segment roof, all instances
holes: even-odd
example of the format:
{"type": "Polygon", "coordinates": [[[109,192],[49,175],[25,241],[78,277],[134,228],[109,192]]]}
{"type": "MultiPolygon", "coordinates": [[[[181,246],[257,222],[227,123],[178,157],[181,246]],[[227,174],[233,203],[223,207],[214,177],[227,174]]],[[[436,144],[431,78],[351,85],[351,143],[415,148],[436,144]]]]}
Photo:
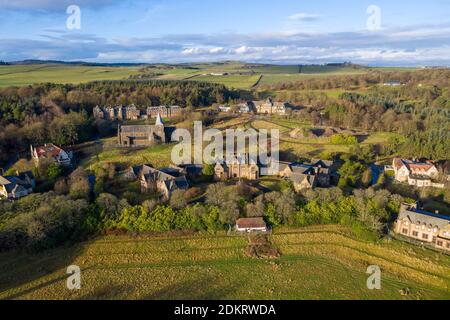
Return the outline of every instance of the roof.
{"type": "Polygon", "coordinates": [[[394,166],[396,169],[400,169],[404,166],[406,166],[408,170],[413,171],[421,171],[426,172],[435,167],[434,163],[431,161],[426,162],[426,163],[397,158],[395,158],[394,161],[394,166]]]}
{"type": "Polygon", "coordinates": [[[51,143],[50,144],[46,144],[42,146],[36,147],[36,152],[39,158],[40,157],[53,158],[59,156],[60,154],[63,150],[59,147],[51,143]]]}
{"type": "Polygon", "coordinates": [[[267,226],[263,218],[241,218],[236,221],[236,226],[239,228],[251,229],[254,228],[266,228],[267,226]]]}
{"type": "Polygon", "coordinates": [[[294,173],[290,178],[292,182],[296,183],[297,184],[303,183],[306,180],[309,184],[310,186],[314,186],[314,183],[316,179],[316,176],[313,175],[303,174],[294,173]]]}
{"type": "Polygon", "coordinates": [[[404,203],[401,207],[398,218],[399,220],[408,219],[415,224],[423,224],[428,225],[432,227],[436,226],[440,228],[446,227],[450,222],[450,216],[436,214],[417,209],[412,206],[404,203]]]}
{"type": "Polygon", "coordinates": [[[187,189],[189,186],[188,182],[185,176],[181,172],[176,169],[172,168],[166,168],[159,170],[147,165],[143,165],[140,171],[144,176],[145,180],[153,179],[159,181],[164,181],[170,191],[174,187],[181,189],[187,189]]]}
{"type": "Polygon", "coordinates": [[[6,185],[11,184],[11,181],[6,178],[8,177],[4,177],[0,175],[0,185],[6,185]]]}
{"type": "Polygon", "coordinates": [[[151,133],[153,129],[154,126],[150,125],[129,125],[125,126],[121,126],[120,129],[122,133],[131,133],[138,132],[151,133]]]}

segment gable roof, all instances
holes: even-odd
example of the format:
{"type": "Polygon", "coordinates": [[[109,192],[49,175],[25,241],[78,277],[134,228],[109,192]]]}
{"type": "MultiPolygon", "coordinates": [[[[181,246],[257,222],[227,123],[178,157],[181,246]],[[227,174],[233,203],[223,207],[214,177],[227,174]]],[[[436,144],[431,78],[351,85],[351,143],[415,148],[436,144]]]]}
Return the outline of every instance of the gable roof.
{"type": "Polygon", "coordinates": [[[236,226],[239,228],[251,229],[254,228],[266,228],[267,226],[263,218],[257,218],[259,217],[255,218],[241,218],[236,221],[236,226]]]}
{"type": "Polygon", "coordinates": [[[36,152],[39,158],[40,157],[49,158],[53,158],[58,157],[63,150],[59,147],[55,145],[52,143],[48,144],[46,144],[42,146],[36,147],[36,152]]]}
{"type": "Polygon", "coordinates": [[[405,167],[410,171],[411,171],[415,173],[420,172],[426,172],[433,168],[435,168],[435,164],[432,161],[422,162],[415,161],[398,158],[395,158],[393,162],[394,166],[397,170],[403,168],[401,167],[405,167]]]}
{"type": "Polygon", "coordinates": [[[450,216],[436,214],[417,209],[407,204],[403,204],[401,207],[398,218],[400,220],[404,220],[405,218],[409,220],[415,224],[424,224],[431,227],[435,227],[436,226],[440,228],[446,227],[450,222],[450,216]]]}
{"type": "Polygon", "coordinates": [[[297,183],[295,184],[300,184],[306,181],[310,186],[314,186],[315,180],[316,180],[316,176],[307,174],[302,174],[294,173],[290,178],[292,182],[297,183]]]}
{"type": "Polygon", "coordinates": [[[6,178],[8,177],[4,177],[0,175],[0,185],[6,185],[11,184],[11,181],[6,178]]]}

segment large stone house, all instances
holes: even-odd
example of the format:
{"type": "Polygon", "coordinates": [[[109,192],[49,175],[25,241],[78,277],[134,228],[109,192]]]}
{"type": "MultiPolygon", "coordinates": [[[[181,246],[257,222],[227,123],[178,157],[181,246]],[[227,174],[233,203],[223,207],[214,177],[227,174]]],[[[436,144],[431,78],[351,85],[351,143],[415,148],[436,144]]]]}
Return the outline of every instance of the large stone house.
{"type": "Polygon", "coordinates": [[[147,110],[147,117],[150,118],[154,118],[158,116],[158,114],[164,118],[172,118],[177,117],[181,115],[183,109],[179,106],[159,106],[155,107],[148,107],[147,110]]]}
{"type": "Polygon", "coordinates": [[[393,231],[397,234],[431,245],[439,249],[449,251],[450,253],[450,217],[448,216],[430,213],[417,208],[417,205],[403,204],[401,207],[398,218],[395,222],[393,231]]]}
{"type": "Polygon", "coordinates": [[[112,121],[116,121],[135,120],[155,118],[159,115],[165,118],[171,118],[176,117],[182,114],[182,108],[178,106],[163,106],[149,107],[144,111],[142,111],[133,104],[128,106],[104,107],[96,106],[93,110],[93,115],[95,119],[100,119],[112,121]]]}
{"type": "Polygon", "coordinates": [[[37,166],[43,159],[45,159],[52,161],[60,165],[67,166],[71,165],[72,156],[72,152],[67,152],[61,148],[51,143],[47,144],[42,145],[44,146],[39,146],[35,148],[32,146],[30,146],[31,156],[37,166]]]}
{"type": "Polygon", "coordinates": [[[141,192],[145,193],[148,192],[160,192],[164,200],[169,200],[174,190],[186,190],[189,188],[189,184],[184,173],[176,168],[165,168],[158,170],[149,165],[141,165],[143,166],[132,167],[125,172],[124,177],[129,180],[140,180],[141,192]]]}
{"type": "Polygon", "coordinates": [[[255,101],[252,103],[256,106],[256,110],[258,114],[271,114],[286,115],[289,108],[287,103],[273,101],[270,97],[265,101],[255,101]]]}
{"type": "Polygon", "coordinates": [[[93,110],[93,114],[95,119],[99,119],[108,120],[112,121],[117,120],[121,121],[126,120],[136,120],[140,119],[141,115],[140,111],[134,104],[127,106],[123,106],[109,107],[103,108],[97,105],[93,110]]]}
{"type": "Polygon", "coordinates": [[[217,163],[214,169],[214,179],[217,181],[224,181],[230,179],[240,179],[255,180],[259,179],[260,175],[260,169],[258,164],[250,161],[244,157],[236,157],[234,160],[227,162],[226,161],[217,163]]]}
{"type": "Polygon", "coordinates": [[[19,173],[15,176],[0,176],[0,198],[15,200],[26,196],[33,192],[33,190],[35,187],[35,180],[32,172],[22,172],[24,173],[19,173]]]}
{"type": "Polygon", "coordinates": [[[151,146],[157,144],[164,144],[170,142],[171,136],[174,129],[173,127],[166,127],[160,115],[158,115],[155,122],[155,125],[119,125],[118,130],[117,136],[119,145],[125,147],[134,147],[151,146]]]}
{"type": "MultiPolygon", "coordinates": [[[[295,162],[294,163],[284,162],[278,162],[278,176],[290,180],[293,184],[295,191],[299,192],[306,189],[313,189],[317,187],[325,188],[332,186],[332,179],[335,175],[335,166],[333,161],[314,159],[309,163],[304,164],[295,162]]],[[[275,171],[272,167],[272,172],[275,171]]],[[[270,166],[273,166],[272,162],[270,166]]]]}
{"type": "Polygon", "coordinates": [[[439,174],[438,170],[436,166],[433,161],[420,162],[412,160],[408,160],[399,158],[395,158],[393,161],[393,165],[395,176],[396,181],[401,182],[405,182],[412,186],[420,188],[425,187],[429,187],[444,188],[444,184],[436,183],[433,181],[438,178],[439,174]]]}

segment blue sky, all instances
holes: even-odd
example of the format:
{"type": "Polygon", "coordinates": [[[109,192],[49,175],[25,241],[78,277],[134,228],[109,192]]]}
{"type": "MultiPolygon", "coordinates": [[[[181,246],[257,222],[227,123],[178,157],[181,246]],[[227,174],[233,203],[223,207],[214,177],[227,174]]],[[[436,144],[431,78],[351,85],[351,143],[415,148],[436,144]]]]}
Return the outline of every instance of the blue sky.
{"type": "Polygon", "coordinates": [[[350,61],[374,65],[450,65],[450,0],[406,1],[366,0],[325,0],[311,1],[295,0],[120,0],[0,0],[0,60],[42,59],[79,60],[106,62],[186,62],[232,60],[272,63],[316,63],[350,61]],[[69,5],[79,5],[81,12],[81,30],[70,30],[65,26],[68,15],[65,11],[69,5]],[[370,16],[366,11],[370,5],[376,5],[381,10],[379,28],[369,30],[366,23],[370,16]]]}

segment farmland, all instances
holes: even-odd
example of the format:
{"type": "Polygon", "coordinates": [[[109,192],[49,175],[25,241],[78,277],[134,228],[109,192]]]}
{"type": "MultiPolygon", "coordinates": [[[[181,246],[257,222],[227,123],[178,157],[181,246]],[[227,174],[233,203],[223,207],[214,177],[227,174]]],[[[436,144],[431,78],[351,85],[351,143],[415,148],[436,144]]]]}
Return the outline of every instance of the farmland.
{"type": "Polygon", "coordinates": [[[126,78],[129,76],[137,73],[138,68],[134,67],[109,67],[60,65],[56,64],[45,64],[41,65],[24,65],[0,66],[0,87],[15,86],[20,86],[38,83],[48,82],[65,84],[71,83],[77,84],[91,81],[104,80],[117,80],[126,78]]]}
{"type": "Polygon", "coordinates": [[[191,234],[130,237],[126,236],[106,236],[71,247],[61,248],[35,256],[15,253],[2,254],[0,268],[0,298],[9,299],[275,299],[448,299],[450,282],[450,257],[395,241],[375,244],[357,240],[343,227],[325,226],[300,229],[284,229],[276,231],[271,237],[272,244],[281,251],[281,257],[273,260],[255,259],[245,255],[244,250],[247,241],[245,237],[229,237],[224,234],[191,234]],[[66,289],[66,268],[70,265],[79,265],[82,271],[82,290],[70,291],[66,289]],[[382,271],[382,289],[371,291],[366,288],[366,270],[369,265],[379,265],[382,271]]]}

